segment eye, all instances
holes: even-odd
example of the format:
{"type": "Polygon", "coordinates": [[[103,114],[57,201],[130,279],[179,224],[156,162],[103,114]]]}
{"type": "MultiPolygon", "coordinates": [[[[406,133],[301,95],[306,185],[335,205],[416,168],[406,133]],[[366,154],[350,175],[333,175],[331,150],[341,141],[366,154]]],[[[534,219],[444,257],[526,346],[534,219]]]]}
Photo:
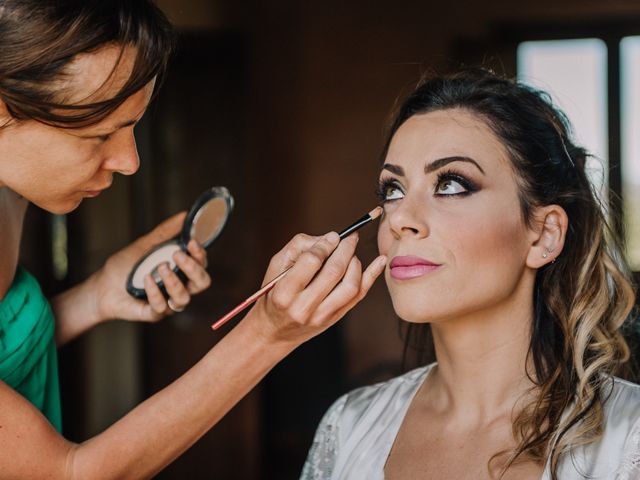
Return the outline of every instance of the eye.
{"type": "Polygon", "coordinates": [[[437,193],[443,195],[455,195],[467,192],[467,191],[460,183],[455,180],[451,179],[446,179],[438,183],[437,193]]]}
{"type": "Polygon", "coordinates": [[[399,184],[395,181],[390,179],[381,179],[379,185],[377,189],[377,195],[381,203],[395,200],[400,199],[404,197],[404,193],[401,188],[399,184]]]}
{"type": "Polygon", "coordinates": [[[476,192],[478,189],[474,183],[459,174],[451,172],[445,172],[438,175],[435,190],[435,194],[438,196],[461,196],[470,194],[476,192]]]}

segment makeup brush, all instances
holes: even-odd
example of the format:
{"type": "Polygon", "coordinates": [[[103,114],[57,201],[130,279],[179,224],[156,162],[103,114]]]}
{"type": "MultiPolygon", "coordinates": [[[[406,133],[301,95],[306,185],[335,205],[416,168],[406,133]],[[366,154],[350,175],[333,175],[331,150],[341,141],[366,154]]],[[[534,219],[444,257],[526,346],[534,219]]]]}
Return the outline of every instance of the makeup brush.
{"type": "MultiPolygon", "coordinates": [[[[270,291],[276,284],[280,280],[286,275],[293,265],[286,269],[241,303],[222,317],[211,326],[214,331],[219,328],[231,319],[251,305],[264,295],[270,291]]],[[[379,217],[383,211],[382,207],[378,206],[371,211],[343,230],[339,234],[340,241],[363,226],[379,217]]]]}

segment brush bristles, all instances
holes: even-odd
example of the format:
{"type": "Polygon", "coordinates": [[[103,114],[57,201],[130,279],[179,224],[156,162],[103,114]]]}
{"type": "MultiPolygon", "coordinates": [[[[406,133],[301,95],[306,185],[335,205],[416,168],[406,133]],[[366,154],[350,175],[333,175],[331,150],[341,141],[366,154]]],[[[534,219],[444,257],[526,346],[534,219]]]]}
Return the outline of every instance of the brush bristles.
{"type": "Polygon", "coordinates": [[[383,212],[383,208],[379,206],[370,211],[369,214],[369,215],[373,221],[374,220],[377,219],[383,212]]]}

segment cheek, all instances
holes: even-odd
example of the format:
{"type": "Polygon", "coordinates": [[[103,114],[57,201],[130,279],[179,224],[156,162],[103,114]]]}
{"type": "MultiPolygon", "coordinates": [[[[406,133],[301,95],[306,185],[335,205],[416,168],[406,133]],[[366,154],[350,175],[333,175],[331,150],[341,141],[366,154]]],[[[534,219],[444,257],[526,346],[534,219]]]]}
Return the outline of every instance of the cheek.
{"type": "Polygon", "coordinates": [[[54,133],[36,135],[21,139],[20,146],[24,153],[25,167],[33,170],[34,175],[40,174],[49,179],[56,178],[63,181],[71,177],[70,173],[74,172],[80,175],[89,175],[89,172],[94,171],[99,168],[98,151],[92,142],[55,131],[54,133]]]}
{"type": "Polygon", "coordinates": [[[453,260],[452,290],[456,290],[460,300],[466,299],[473,304],[480,304],[497,302],[512,294],[524,273],[527,250],[527,232],[518,211],[497,209],[486,215],[470,218],[463,222],[458,222],[453,230],[457,233],[451,237],[450,250],[453,260]]]}
{"type": "Polygon", "coordinates": [[[510,219],[493,215],[491,216],[477,216],[460,221],[451,222],[450,226],[447,230],[450,234],[443,245],[449,244],[449,248],[457,263],[467,267],[480,263],[493,262],[507,251],[518,235],[518,230],[510,219]]]}
{"type": "MultiPolygon", "coordinates": [[[[526,230],[517,212],[507,206],[498,209],[494,203],[493,208],[479,209],[471,213],[438,212],[431,217],[431,234],[422,241],[421,253],[428,257],[432,255],[446,265],[441,272],[413,283],[401,284],[387,280],[396,313],[405,320],[418,323],[444,321],[488,308],[502,302],[512,295],[523,274],[527,248],[526,230]]],[[[386,253],[394,240],[383,222],[378,233],[378,244],[381,253],[386,253]]]]}
{"type": "Polygon", "coordinates": [[[84,143],[61,145],[52,161],[50,162],[49,167],[52,176],[59,178],[61,185],[65,185],[70,188],[74,188],[83,183],[91,180],[101,168],[102,163],[99,151],[89,142],[84,143]]]}

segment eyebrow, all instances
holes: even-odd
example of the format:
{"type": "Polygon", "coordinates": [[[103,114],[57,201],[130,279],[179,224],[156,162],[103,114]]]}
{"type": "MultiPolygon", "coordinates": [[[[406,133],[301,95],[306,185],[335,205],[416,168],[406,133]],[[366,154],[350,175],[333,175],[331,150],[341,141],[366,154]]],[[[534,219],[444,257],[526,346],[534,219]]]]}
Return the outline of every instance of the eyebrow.
{"type": "Polygon", "coordinates": [[[138,120],[132,119],[118,124],[109,129],[102,133],[93,132],[89,134],[85,135],[79,135],[85,138],[92,138],[98,136],[104,135],[108,135],[112,134],[121,129],[138,124],[138,120]]]}
{"type": "MultiPolygon", "coordinates": [[[[485,176],[485,172],[477,162],[471,158],[462,156],[452,156],[438,159],[426,165],[424,169],[425,174],[431,173],[453,162],[459,161],[473,164],[485,176]]],[[[397,165],[386,163],[382,166],[382,170],[387,170],[399,176],[406,176],[403,168],[397,165]]]]}
{"type": "Polygon", "coordinates": [[[460,156],[453,156],[451,157],[447,157],[436,160],[425,166],[425,175],[439,169],[450,163],[458,161],[463,162],[470,163],[476,166],[483,175],[486,174],[482,168],[476,161],[468,157],[460,156]]]}

